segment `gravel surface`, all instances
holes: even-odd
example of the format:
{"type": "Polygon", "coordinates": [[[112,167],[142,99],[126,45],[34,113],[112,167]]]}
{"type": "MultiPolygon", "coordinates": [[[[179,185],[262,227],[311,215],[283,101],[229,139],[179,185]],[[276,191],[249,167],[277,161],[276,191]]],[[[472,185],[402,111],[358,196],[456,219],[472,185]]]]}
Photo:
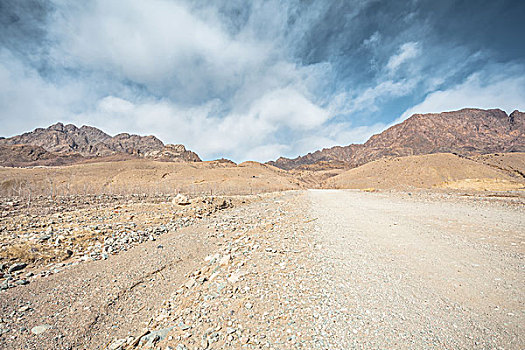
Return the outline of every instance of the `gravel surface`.
{"type": "Polygon", "coordinates": [[[524,333],[525,315],[524,271],[525,231],[525,219],[523,207],[482,204],[448,197],[439,201],[435,196],[415,199],[381,194],[366,194],[354,191],[310,191],[311,214],[317,218],[314,234],[315,239],[316,277],[327,292],[320,305],[320,315],[317,327],[326,331],[323,343],[328,348],[484,348],[522,349],[525,345],[524,333]]]}
{"type": "Polygon", "coordinates": [[[186,228],[160,236],[157,241],[143,243],[106,260],[88,262],[0,293],[0,347],[4,348],[195,349],[342,349],[357,348],[370,349],[443,348],[524,349],[525,299],[524,259],[525,247],[525,207],[514,199],[466,198],[448,194],[368,193],[358,191],[310,190],[265,195],[252,202],[215,213],[186,228]]]}

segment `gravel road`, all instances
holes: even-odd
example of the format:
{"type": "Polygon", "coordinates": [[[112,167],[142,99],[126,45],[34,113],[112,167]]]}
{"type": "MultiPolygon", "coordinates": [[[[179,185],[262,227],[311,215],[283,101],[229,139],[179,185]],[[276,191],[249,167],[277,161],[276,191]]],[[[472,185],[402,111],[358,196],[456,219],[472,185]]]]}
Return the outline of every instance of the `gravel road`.
{"type": "Polygon", "coordinates": [[[525,345],[525,285],[524,281],[525,221],[523,206],[515,207],[457,199],[413,198],[407,195],[368,193],[353,191],[321,191],[311,190],[308,194],[312,216],[318,219],[314,228],[316,269],[320,287],[329,291],[320,306],[320,316],[317,327],[325,331],[324,346],[333,349],[362,348],[483,348],[523,349],[525,345]]]}
{"type": "Polygon", "coordinates": [[[155,348],[160,349],[386,349],[428,348],[441,349],[525,349],[525,258],[525,206],[511,199],[466,198],[444,194],[372,193],[336,190],[309,190],[267,195],[254,202],[217,213],[192,226],[163,236],[158,241],[144,243],[107,260],[85,263],[30,284],[0,293],[1,326],[10,330],[0,335],[0,348],[105,349],[155,348]],[[32,330],[37,325],[51,325],[52,329],[43,329],[32,330]]]}

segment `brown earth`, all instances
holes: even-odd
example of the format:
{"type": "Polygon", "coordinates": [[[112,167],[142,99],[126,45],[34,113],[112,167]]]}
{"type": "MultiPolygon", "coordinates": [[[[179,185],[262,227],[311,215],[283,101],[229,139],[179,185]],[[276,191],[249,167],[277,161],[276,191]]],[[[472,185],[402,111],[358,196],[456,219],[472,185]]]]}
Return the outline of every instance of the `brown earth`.
{"type": "Polygon", "coordinates": [[[271,166],[254,162],[247,162],[237,165],[232,162],[216,161],[187,163],[163,162],[139,159],[125,161],[78,164],[62,167],[16,168],[0,168],[0,195],[17,195],[27,197],[39,195],[54,196],[60,195],[89,194],[176,193],[181,192],[191,194],[247,194],[301,188],[301,183],[285,171],[271,166]]]}
{"type": "Polygon", "coordinates": [[[480,158],[476,161],[451,154],[440,154],[387,158],[380,159],[342,173],[326,180],[322,186],[328,188],[351,188],[362,189],[371,188],[384,189],[437,188],[504,191],[525,189],[525,178],[512,170],[520,168],[525,160],[525,153],[515,153],[511,155],[488,155],[480,158]],[[500,168],[486,164],[490,162],[497,164],[502,164],[500,168]]]}
{"type": "MultiPolygon", "coordinates": [[[[327,349],[376,348],[459,349],[488,348],[522,349],[525,344],[523,337],[525,289],[521,268],[524,258],[524,199],[520,198],[465,197],[440,193],[419,192],[410,194],[401,192],[365,193],[361,191],[312,190],[285,192],[246,197],[247,201],[205,217],[186,228],[175,229],[106,259],[65,266],[48,266],[53,273],[42,277],[31,276],[31,283],[0,291],[0,348],[11,349],[260,349],[327,349]]],[[[161,203],[150,206],[152,211],[159,209],[159,222],[170,223],[171,209],[161,203]]],[[[142,212],[144,207],[130,204],[126,210],[142,212]]],[[[117,228],[103,234],[118,234],[117,228]]],[[[23,270],[14,275],[26,275],[23,270]]]]}

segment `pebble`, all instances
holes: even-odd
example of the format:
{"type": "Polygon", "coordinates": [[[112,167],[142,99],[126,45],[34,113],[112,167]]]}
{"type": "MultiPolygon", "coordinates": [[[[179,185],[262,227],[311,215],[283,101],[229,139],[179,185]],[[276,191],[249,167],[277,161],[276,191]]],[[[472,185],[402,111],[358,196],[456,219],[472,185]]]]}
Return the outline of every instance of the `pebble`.
{"type": "Polygon", "coordinates": [[[42,334],[43,333],[52,328],[54,328],[50,325],[47,325],[46,324],[42,325],[36,326],[31,329],[31,332],[36,335],[42,334]]]}

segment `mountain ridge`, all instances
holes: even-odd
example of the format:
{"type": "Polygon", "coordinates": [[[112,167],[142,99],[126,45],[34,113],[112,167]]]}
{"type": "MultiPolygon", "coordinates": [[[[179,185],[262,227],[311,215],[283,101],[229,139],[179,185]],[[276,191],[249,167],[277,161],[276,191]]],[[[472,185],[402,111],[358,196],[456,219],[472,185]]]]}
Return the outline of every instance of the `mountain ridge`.
{"type": "Polygon", "coordinates": [[[186,150],[185,146],[180,144],[176,145],[169,144],[165,145],[160,139],[151,135],[145,136],[123,133],[112,136],[95,127],[83,125],[80,128],[72,124],[65,124],[58,122],[46,128],[37,128],[32,131],[11,137],[0,139],[3,155],[1,163],[5,164],[12,163],[21,166],[29,161],[32,165],[39,165],[39,160],[46,165],[73,163],[85,159],[120,156],[118,155],[165,161],[200,162],[200,157],[194,152],[186,150]],[[20,160],[13,159],[9,162],[4,161],[9,158],[9,153],[13,157],[19,156],[20,160]],[[14,147],[21,145],[32,146],[23,149],[14,147]],[[53,156],[57,161],[53,163],[53,156]]]}
{"type": "Polygon", "coordinates": [[[415,114],[404,121],[390,127],[378,134],[373,135],[363,144],[351,144],[347,146],[336,146],[315,151],[293,159],[281,157],[267,163],[282,169],[288,170],[319,162],[343,162],[352,168],[385,157],[393,157],[439,153],[454,153],[462,155],[483,154],[502,152],[525,152],[525,113],[516,110],[509,114],[499,109],[487,109],[465,108],[460,110],[440,113],[415,114]]]}

